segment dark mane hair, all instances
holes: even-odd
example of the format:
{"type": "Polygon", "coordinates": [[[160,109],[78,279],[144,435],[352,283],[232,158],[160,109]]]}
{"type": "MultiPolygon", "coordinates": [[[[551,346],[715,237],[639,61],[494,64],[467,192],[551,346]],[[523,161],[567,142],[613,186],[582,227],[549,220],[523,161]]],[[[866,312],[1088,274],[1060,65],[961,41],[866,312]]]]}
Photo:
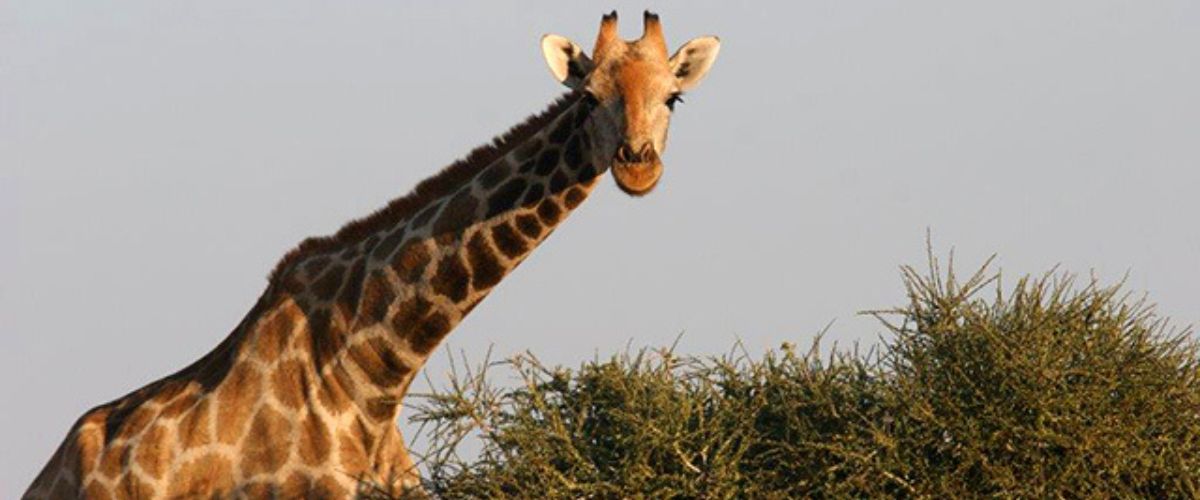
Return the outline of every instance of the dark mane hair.
{"type": "Polygon", "coordinates": [[[535,133],[545,127],[581,98],[581,93],[573,91],[560,96],[542,112],[532,116],[486,144],[476,148],[465,157],[448,166],[432,177],[422,181],[409,193],[391,201],[384,207],[367,216],[347,223],[331,236],[307,238],[283,257],[269,275],[269,281],[273,282],[296,263],[311,255],[329,252],[345,244],[357,241],[415,213],[429,203],[450,193],[496,160],[504,156],[535,133]]]}

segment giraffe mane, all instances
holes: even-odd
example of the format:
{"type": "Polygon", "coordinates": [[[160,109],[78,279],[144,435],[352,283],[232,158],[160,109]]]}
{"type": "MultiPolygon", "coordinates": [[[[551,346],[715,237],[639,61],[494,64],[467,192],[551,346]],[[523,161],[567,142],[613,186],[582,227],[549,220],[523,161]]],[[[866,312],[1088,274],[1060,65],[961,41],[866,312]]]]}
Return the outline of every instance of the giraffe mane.
{"type": "Polygon", "coordinates": [[[582,96],[581,92],[571,91],[561,95],[542,112],[529,117],[523,122],[513,127],[490,142],[474,149],[466,156],[456,161],[432,177],[421,182],[407,194],[391,201],[384,207],[367,216],[347,223],[331,236],[307,238],[283,256],[268,277],[271,284],[295,264],[312,255],[330,252],[345,244],[358,241],[404,218],[412,216],[429,203],[451,193],[496,160],[501,158],[534,134],[552,122],[582,96]]]}

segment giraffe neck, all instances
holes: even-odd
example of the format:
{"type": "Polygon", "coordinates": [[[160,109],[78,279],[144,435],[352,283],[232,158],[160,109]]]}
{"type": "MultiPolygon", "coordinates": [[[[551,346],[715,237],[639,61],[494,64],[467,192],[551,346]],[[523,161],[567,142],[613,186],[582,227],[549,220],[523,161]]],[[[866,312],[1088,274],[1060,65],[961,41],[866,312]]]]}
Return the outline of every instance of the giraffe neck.
{"type": "Polygon", "coordinates": [[[508,273],[522,262],[567,216],[587,198],[607,163],[599,158],[611,158],[611,151],[597,151],[585,127],[591,107],[580,98],[546,126],[447,195],[428,204],[411,219],[379,234],[380,242],[369,254],[362,306],[352,321],[360,325],[383,323],[422,361],[443,339],[508,273]]]}
{"type": "Polygon", "coordinates": [[[307,241],[280,262],[265,293],[231,334],[209,354],[184,369],[85,414],[60,452],[30,489],[35,492],[54,485],[115,487],[132,495],[226,496],[251,478],[265,479],[267,487],[311,476],[314,491],[355,491],[358,479],[413,485],[417,476],[395,423],[400,401],[414,375],[441,340],[587,197],[617,147],[591,131],[612,129],[589,99],[573,94],[487,149],[418,186],[415,192],[366,219],[349,224],[331,238],[307,241]]]}
{"type": "Polygon", "coordinates": [[[349,398],[387,422],[395,419],[394,403],[406,393],[411,378],[441,341],[506,275],[521,263],[591,192],[616,147],[593,139],[593,102],[575,94],[540,128],[518,138],[504,153],[413,210],[354,241],[333,245],[300,259],[275,282],[303,314],[307,324],[313,365],[322,378],[336,378],[349,398]]]}

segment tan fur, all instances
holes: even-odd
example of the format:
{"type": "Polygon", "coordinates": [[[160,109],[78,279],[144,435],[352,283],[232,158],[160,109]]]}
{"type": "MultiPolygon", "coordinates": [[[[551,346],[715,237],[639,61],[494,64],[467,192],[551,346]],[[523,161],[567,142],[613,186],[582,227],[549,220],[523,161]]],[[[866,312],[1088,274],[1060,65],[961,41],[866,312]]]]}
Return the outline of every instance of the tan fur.
{"type": "MultiPolygon", "coordinates": [[[[542,114],[532,117],[373,214],[347,224],[330,237],[308,239],[286,255],[272,271],[268,287],[246,316],[216,348],[184,369],[86,413],[78,420],[25,495],[30,498],[73,498],[348,497],[365,483],[396,492],[418,484],[419,478],[395,421],[412,379],[444,337],[585,200],[624,143],[644,144],[653,154],[649,173],[633,168],[647,159],[621,161],[618,179],[630,174],[651,180],[624,179],[622,188],[656,182],[662,168],[656,157],[665,136],[665,95],[672,81],[657,19],[647,14],[647,35],[632,44],[616,38],[615,13],[602,27],[596,64],[580,64],[552,39],[543,47],[549,60],[593,70],[585,77],[588,87],[561,97],[542,114]]],[[[583,57],[573,44],[565,46],[574,58],[583,57]]],[[[570,68],[559,67],[554,74],[571,75],[570,68]]]]}
{"type": "Polygon", "coordinates": [[[272,271],[270,281],[274,281],[279,274],[308,255],[327,251],[352,242],[356,242],[384,227],[389,227],[398,221],[409,217],[432,201],[444,196],[478,173],[482,169],[510,152],[532,134],[545,126],[564,109],[577,101],[580,95],[572,92],[563,95],[557,99],[542,112],[529,118],[495,139],[489,144],[476,148],[464,158],[447,167],[436,175],[419,183],[409,194],[391,201],[388,205],[366,217],[347,223],[332,236],[306,239],[283,257],[272,271]]]}
{"type": "Polygon", "coordinates": [[[573,63],[549,50],[547,61],[555,75],[570,75],[563,83],[582,90],[601,102],[601,112],[607,113],[617,126],[610,133],[620,137],[634,158],[612,158],[614,178],[620,188],[628,194],[641,196],[648,193],[657,185],[664,171],[661,156],[665,150],[671,111],[668,103],[682,93],[685,85],[695,85],[712,62],[706,58],[695,73],[685,78],[678,77],[679,58],[691,57],[692,53],[685,49],[674,57],[669,57],[661,23],[658,16],[649,12],[645,12],[642,38],[631,41],[623,41],[617,33],[617,17],[615,12],[603,18],[591,59],[576,50],[576,46],[564,38],[554,35],[545,37],[553,45],[568,47],[573,63]],[[558,65],[573,67],[591,67],[590,73],[583,78],[558,65]]]}

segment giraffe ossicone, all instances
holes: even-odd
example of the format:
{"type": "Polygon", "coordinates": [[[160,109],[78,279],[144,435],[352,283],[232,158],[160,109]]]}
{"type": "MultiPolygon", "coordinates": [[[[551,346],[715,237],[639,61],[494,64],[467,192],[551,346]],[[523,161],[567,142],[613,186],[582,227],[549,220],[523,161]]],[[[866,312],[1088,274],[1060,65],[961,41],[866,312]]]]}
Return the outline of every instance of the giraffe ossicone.
{"type": "Polygon", "coordinates": [[[719,41],[714,37],[695,38],[669,57],[658,16],[645,12],[643,37],[632,42],[618,38],[616,13],[604,16],[591,57],[564,36],[546,35],[541,48],[554,77],[572,90],[544,111],[426,181],[372,215],[350,223],[330,237],[307,239],[279,262],[259,300],[232,333],[212,351],[184,369],[83,414],[25,494],[26,498],[350,497],[365,486],[398,492],[419,487],[419,477],[396,424],[401,401],[416,373],[447,334],[587,197],[603,173],[611,169],[619,188],[633,195],[647,194],[660,180],[669,119],[679,95],[699,83],[717,56],[719,41]]]}

